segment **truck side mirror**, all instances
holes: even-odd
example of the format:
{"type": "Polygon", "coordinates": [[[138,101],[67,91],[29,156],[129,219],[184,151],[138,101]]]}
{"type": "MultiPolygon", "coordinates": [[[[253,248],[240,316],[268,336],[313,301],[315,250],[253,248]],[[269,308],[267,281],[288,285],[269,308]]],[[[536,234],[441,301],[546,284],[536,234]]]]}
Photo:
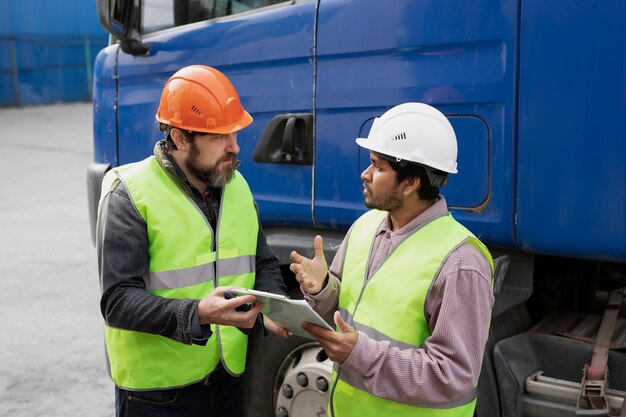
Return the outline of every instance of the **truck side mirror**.
{"type": "Polygon", "coordinates": [[[137,29],[140,14],[141,0],[97,0],[97,5],[99,20],[104,29],[112,35],[116,39],[120,41],[120,46],[124,52],[134,55],[145,55],[148,51],[148,46],[141,42],[141,38],[137,29]]]}

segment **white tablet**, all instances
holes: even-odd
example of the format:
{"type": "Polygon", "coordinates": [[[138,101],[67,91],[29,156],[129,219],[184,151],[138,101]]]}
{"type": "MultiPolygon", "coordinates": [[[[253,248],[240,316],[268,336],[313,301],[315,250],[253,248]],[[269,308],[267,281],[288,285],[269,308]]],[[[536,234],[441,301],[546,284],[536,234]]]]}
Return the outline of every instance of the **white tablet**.
{"type": "Polygon", "coordinates": [[[258,301],[262,301],[265,304],[262,312],[275,322],[288,330],[292,334],[312,339],[314,338],[307,332],[301,329],[301,325],[305,322],[309,322],[330,330],[334,330],[330,325],[321,318],[318,313],[313,310],[305,300],[299,300],[291,299],[286,296],[248,289],[238,288],[234,291],[239,295],[254,295],[258,301]]]}

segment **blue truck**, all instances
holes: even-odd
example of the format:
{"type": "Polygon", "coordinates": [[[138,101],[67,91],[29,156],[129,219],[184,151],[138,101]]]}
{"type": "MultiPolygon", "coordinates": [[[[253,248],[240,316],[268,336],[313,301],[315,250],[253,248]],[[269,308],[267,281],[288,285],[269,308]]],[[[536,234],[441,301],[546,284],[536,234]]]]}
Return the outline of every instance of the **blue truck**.
{"type": "MultiPolygon", "coordinates": [[[[454,216],[487,244],[499,262],[491,327],[479,384],[478,417],[593,415],[580,401],[587,385],[582,369],[590,360],[610,292],[626,283],[626,1],[614,0],[592,3],[579,0],[486,0],[464,1],[438,0],[97,0],[101,24],[111,35],[111,44],[100,52],[94,65],[94,162],[87,168],[89,203],[93,233],[102,176],[109,168],[146,158],[161,135],[154,120],[162,87],[170,74],[189,64],[211,65],[228,75],[255,122],[239,134],[241,171],[248,180],[258,205],[262,225],[294,296],[300,292],[288,267],[290,250],[311,253],[314,234],[323,234],[329,260],[353,221],[364,211],[359,175],[369,163],[367,154],[353,140],[367,134],[374,118],[396,104],[413,101],[430,103],[446,114],[458,135],[459,171],[443,190],[454,216]]],[[[244,412],[245,416],[325,416],[331,365],[318,344],[294,336],[287,341],[252,333],[248,372],[245,376],[244,412]]],[[[626,353],[611,349],[608,359],[608,377],[594,386],[609,400],[605,412],[619,410],[626,388],[626,353]]],[[[613,347],[626,345],[626,320],[619,318],[614,332],[613,347]]]]}

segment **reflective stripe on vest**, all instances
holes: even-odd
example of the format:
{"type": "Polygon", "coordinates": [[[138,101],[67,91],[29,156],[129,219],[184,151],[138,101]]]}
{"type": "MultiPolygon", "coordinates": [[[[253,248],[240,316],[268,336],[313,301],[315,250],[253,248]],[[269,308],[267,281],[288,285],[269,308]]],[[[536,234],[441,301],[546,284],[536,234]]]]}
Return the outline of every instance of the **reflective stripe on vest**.
{"type": "MultiPolygon", "coordinates": [[[[367,268],[375,234],[388,212],[373,210],[366,213],[356,221],[351,232],[345,255],[339,305],[342,318],[374,340],[386,340],[399,349],[418,349],[430,335],[425,309],[425,300],[433,280],[450,253],[465,242],[470,242],[481,251],[488,260],[493,273],[492,259],[487,249],[470,232],[448,215],[434,219],[418,228],[394,249],[373,273],[368,273],[367,268]]],[[[368,392],[361,374],[336,366],[333,371],[329,414],[338,417],[354,416],[363,417],[387,415],[400,416],[472,416],[475,407],[476,385],[466,394],[447,403],[411,403],[409,399],[404,403],[385,399],[368,392]]]]}
{"type": "MultiPolygon", "coordinates": [[[[248,288],[254,287],[255,271],[255,259],[258,231],[258,220],[252,196],[246,182],[238,172],[223,189],[217,228],[217,248],[213,248],[213,231],[205,216],[188,195],[181,190],[154,158],[150,157],[141,162],[118,167],[112,174],[123,182],[137,210],[146,223],[149,242],[150,266],[144,278],[148,291],[161,297],[201,299],[219,285],[233,285],[248,288]]],[[[105,334],[113,381],[120,387],[131,389],[151,389],[183,386],[201,380],[213,370],[221,360],[226,370],[235,375],[241,374],[245,367],[247,336],[234,327],[210,325],[214,333],[205,346],[183,344],[162,336],[113,328],[106,325],[105,334]]],[[[116,179],[105,178],[109,187],[116,179]]]]}

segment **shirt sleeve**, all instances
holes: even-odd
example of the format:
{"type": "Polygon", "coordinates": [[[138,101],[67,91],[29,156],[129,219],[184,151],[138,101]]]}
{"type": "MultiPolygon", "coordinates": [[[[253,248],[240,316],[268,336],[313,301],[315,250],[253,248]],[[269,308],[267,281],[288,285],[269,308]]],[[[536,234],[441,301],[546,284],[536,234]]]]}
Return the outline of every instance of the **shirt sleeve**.
{"type": "Polygon", "coordinates": [[[101,290],[100,308],[105,322],[110,326],[122,329],[161,335],[185,344],[192,344],[191,323],[199,300],[162,298],[147,291],[143,276],[149,269],[150,261],[149,256],[147,230],[145,222],[133,205],[123,184],[118,181],[104,199],[101,205],[98,219],[96,243],[101,290]]]}
{"type": "Polygon", "coordinates": [[[491,270],[487,260],[475,247],[468,243],[455,250],[444,264],[427,297],[426,304],[431,334],[420,349],[401,349],[392,347],[388,341],[375,341],[359,331],[357,344],[342,366],[358,372],[363,378],[367,390],[377,396],[417,406],[428,404],[448,402],[472,390],[479,376],[485,344],[487,340],[491,309],[494,301],[491,283],[491,270]]]}
{"type": "Polygon", "coordinates": [[[191,320],[191,335],[193,344],[205,346],[212,334],[212,331],[209,324],[201,324],[196,304],[191,320]]]}

